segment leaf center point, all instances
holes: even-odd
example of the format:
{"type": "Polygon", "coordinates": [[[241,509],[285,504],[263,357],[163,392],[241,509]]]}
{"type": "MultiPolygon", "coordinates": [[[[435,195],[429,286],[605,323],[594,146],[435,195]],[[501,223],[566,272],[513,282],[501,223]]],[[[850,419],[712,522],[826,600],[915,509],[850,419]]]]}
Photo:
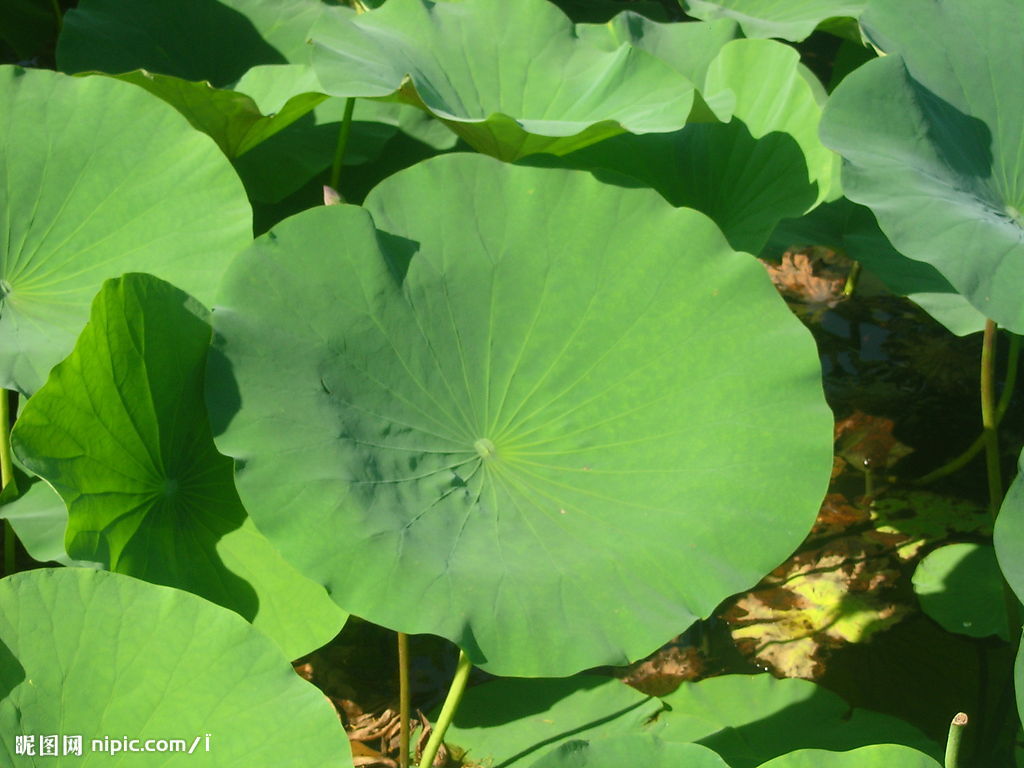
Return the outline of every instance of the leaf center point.
{"type": "Polygon", "coordinates": [[[484,459],[493,459],[496,455],[496,449],[492,441],[486,438],[480,438],[474,442],[474,448],[480,457],[484,459]]]}

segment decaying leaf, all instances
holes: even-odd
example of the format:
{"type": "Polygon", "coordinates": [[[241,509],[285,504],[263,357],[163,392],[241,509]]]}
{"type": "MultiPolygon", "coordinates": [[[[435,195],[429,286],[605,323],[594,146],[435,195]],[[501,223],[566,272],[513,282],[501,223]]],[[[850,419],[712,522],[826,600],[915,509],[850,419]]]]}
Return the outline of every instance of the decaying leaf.
{"type": "Polygon", "coordinates": [[[823,248],[808,248],[784,253],[779,264],[763,262],[773,282],[782,295],[791,302],[791,307],[799,314],[810,314],[814,316],[836,305],[845,299],[844,289],[846,277],[839,274],[844,262],[848,267],[849,261],[823,248]]]}
{"type": "Polygon", "coordinates": [[[986,509],[972,502],[926,491],[893,491],[872,503],[871,512],[873,531],[866,535],[877,540],[888,539],[900,560],[907,561],[917,556],[925,545],[946,539],[955,534],[974,533],[989,537],[992,532],[991,518],[986,509]]]}
{"type": "Polygon", "coordinates": [[[691,646],[682,646],[670,643],[648,658],[629,667],[625,675],[621,678],[624,682],[642,692],[652,696],[663,696],[676,690],[683,681],[692,681],[702,678],[704,671],[704,662],[697,649],[691,646]]]}
{"type": "Polygon", "coordinates": [[[872,416],[858,410],[842,421],[837,422],[835,427],[836,453],[850,464],[862,470],[887,469],[914,450],[899,441],[891,434],[895,423],[890,419],[872,416]]]}

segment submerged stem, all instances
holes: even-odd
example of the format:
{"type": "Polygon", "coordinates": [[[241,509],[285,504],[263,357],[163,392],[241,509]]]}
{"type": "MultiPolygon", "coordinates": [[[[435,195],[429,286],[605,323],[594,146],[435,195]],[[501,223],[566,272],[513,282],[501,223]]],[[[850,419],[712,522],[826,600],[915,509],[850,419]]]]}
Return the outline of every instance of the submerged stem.
{"type": "Polygon", "coordinates": [[[409,652],[408,635],[402,632],[397,632],[399,679],[399,700],[400,734],[399,768],[409,768],[410,711],[409,662],[409,652]]]}
{"type": "Polygon", "coordinates": [[[949,729],[946,746],[944,762],[944,768],[958,768],[958,760],[960,744],[963,730],[968,722],[968,717],[964,712],[959,712],[953,718],[949,729]]]}
{"type": "Polygon", "coordinates": [[[460,649],[456,671],[439,715],[421,758],[418,768],[431,768],[432,764],[446,732],[453,719],[465,689],[472,666],[467,655],[460,649]]]}
{"type": "MultiPolygon", "coordinates": [[[[6,487],[13,478],[13,467],[10,443],[10,395],[7,389],[0,388],[0,490],[6,487]]],[[[10,522],[5,519],[3,523],[3,575],[10,575],[16,571],[16,558],[15,535],[10,522]]]]}
{"type": "Polygon", "coordinates": [[[343,118],[340,129],[330,176],[329,185],[337,191],[339,182],[342,164],[351,129],[352,119],[355,103],[355,98],[347,98],[343,118]]]}

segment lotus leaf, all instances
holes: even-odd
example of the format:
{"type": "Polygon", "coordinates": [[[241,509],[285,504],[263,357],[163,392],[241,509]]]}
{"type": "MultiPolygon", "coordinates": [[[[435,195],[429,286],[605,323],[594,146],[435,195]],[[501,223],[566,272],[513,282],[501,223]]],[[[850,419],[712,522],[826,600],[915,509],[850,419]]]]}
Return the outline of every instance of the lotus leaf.
{"type": "Polygon", "coordinates": [[[560,155],[620,133],[668,132],[684,125],[693,103],[693,85],[673,69],[644,52],[625,44],[612,52],[578,37],[571,21],[546,0],[521,0],[513,5],[499,0],[469,0],[437,3],[426,0],[392,0],[379,9],[356,16],[331,16],[315,26],[312,33],[316,48],[313,59],[317,74],[328,94],[347,97],[396,98],[429,111],[477,150],[509,161],[540,152],[560,155]]]}
{"type": "Polygon", "coordinates": [[[749,37],[777,37],[794,41],[804,40],[819,26],[835,26],[844,17],[857,17],[867,4],[867,0],[681,0],[688,14],[708,21],[721,18],[735,19],[741,26],[745,35],[749,37]]]}
{"type": "Polygon", "coordinates": [[[1002,579],[992,546],[966,543],[957,543],[938,548],[926,556],[918,565],[913,576],[913,585],[924,612],[949,631],[976,637],[998,635],[1005,640],[1008,636],[1002,579]]]}
{"type": "Polygon", "coordinates": [[[530,768],[619,768],[626,765],[634,765],[654,768],[730,768],[714,751],[696,744],[664,742],[652,736],[632,735],[592,740],[575,740],[564,744],[551,753],[532,764],[530,768]]]}
{"type": "Polygon", "coordinates": [[[664,708],[659,699],[647,696],[614,679],[584,675],[571,678],[541,679],[502,679],[468,689],[445,741],[457,746],[469,761],[508,768],[532,765],[535,761],[569,740],[584,738],[598,738],[641,733],[643,724],[664,708]]]}
{"type": "Polygon", "coordinates": [[[720,754],[732,768],[752,768],[774,758],[798,749],[812,748],[846,750],[876,743],[898,743],[938,755],[939,748],[916,728],[896,718],[864,709],[853,709],[836,694],[807,680],[775,678],[766,674],[754,675],[725,675],[693,683],[685,682],[673,693],[662,698],[668,707],[649,728],[664,741],[696,741],[720,754]]]}
{"type": "Polygon", "coordinates": [[[231,461],[215,451],[203,404],[203,376],[210,334],[206,311],[183,292],[149,275],[132,274],[106,283],[94,302],[92,317],[70,357],[54,369],[46,385],[25,405],[12,434],[12,445],[20,460],[57,489],[68,507],[67,551],[72,558],[101,562],[109,569],[157,583],[187,589],[239,613],[279,643],[291,659],[325,644],[344,623],[344,616],[321,589],[285,563],[247,517],[233,486],[231,461]]]}
{"type": "Polygon", "coordinates": [[[994,528],[994,544],[999,566],[1007,582],[1020,600],[1024,603],[1024,535],[1024,453],[1022,453],[1018,465],[1018,473],[1005,496],[994,528]]]}
{"type": "Polygon", "coordinates": [[[0,254],[0,386],[31,393],[41,386],[50,368],[68,353],[87,318],[89,303],[104,279],[135,269],[144,270],[174,282],[202,301],[209,301],[229,259],[251,239],[251,213],[241,184],[228,162],[209,138],[194,131],[176,111],[136,87],[106,78],[76,78],[47,71],[0,66],[0,177],[0,214],[7,247],[0,254]]]}
{"type": "Polygon", "coordinates": [[[103,766],[215,766],[219,768],[249,768],[255,765],[285,765],[300,768],[351,768],[352,762],[345,732],[324,695],[296,675],[276,645],[235,614],[189,593],[146,583],[115,573],[75,568],[24,571],[0,581],[0,731],[0,760],[4,765],[103,766]],[[128,749],[145,750],[148,740],[184,739],[178,751],[115,751],[129,739],[128,749]],[[35,758],[16,752],[16,736],[27,736],[35,742],[35,758]],[[42,738],[53,735],[57,742],[51,756],[40,751],[42,738]],[[81,752],[69,752],[63,737],[81,736],[81,752]]]}
{"type": "Polygon", "coordinates": [[[783,44],[766,40],[738,40],[727,43],[709,65],[703,92],[731,94],[733,119],[727,124],[695,123],[673,133],[615,137],[562,158],[561,165],[594,170],[606,169],[636,179],[657,190],[674,205],[695,207],[715,220],[735,249],[758,253],[780,219],[802,214],[830,194],[836,156],[822,145],[815,134],[825,92],[801,66],[796,52],[783,44]]]}
{"type": "Polygon", "coordinates": [[[872,208],[880,226],[898,252],[932,265],[980,311],[1014,332],[1024,332],[1024,304],[1019,300],[1024,277],[1024,231],[1020,212],[1024,207],[1024,171],[1020,151],[1020,127],[1024,119],[1024,99],[1019,98],[1016,75],[1024,66],[1024,49],[1018,44],[1024,33],[1024,8],[1015,0],[993,0],[977,4],[937,0],[909,0],[898,3],[872,2],[861,21],[869,35],[889,55],[867,63],[847,77],[835,90],[822,118],[822,140],[844,156],[843,185],[848,198],[872,208]],[[983,45],[963,45],[965,39],[985,41],[983,45]]]}
{"type": "Polygon", "coordinates": [[[792,550],[812,524],[831,469],[831,417],[822,399],[818,360],[809,336],[779,300],[759,263],[730,251],[713,222],[693,210],[672,208],[651,191],[605,186],[586,173],[507,166],[480,155],[445,155],[394,175],[369,194],[365,210],[336,205],[303,212],[273,229],[240,257],[226,279],[214,318],[219,354],[208,377],[208,399],[219,449],[236,459],[238,492],[259,526],[303,572],[324,584],[345,610],[402,631],[439,633],[460,645],[475,663],[499,674],[563,675],[603,663],[623,663],[644,656],[728,595],[754,583],[792,550]]]}
{"type": "Polygon", "coordinates": [[[832,752],[814,749],[802,750],[784,755],[763,764],[760,768],[890,768],[895,765],[901,768],[941,768],[939,763],[930,756],[908,747],[888,744],[864,746],[847,752],[832,752]]]}

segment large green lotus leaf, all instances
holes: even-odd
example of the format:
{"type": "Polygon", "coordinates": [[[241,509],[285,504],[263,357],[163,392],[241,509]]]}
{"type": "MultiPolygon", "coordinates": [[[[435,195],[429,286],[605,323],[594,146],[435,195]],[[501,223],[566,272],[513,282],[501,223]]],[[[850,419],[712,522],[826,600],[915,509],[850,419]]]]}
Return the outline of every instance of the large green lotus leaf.
{"type": "Polygon", "coordinates": [[[466,693],[446,737],[446,742],[465,751],[465,758],[472,762],[509,768],[529,765],[568,740],[642,733],[642,726],[664,707],[659,699],[645,695],[615,679],[584,675],[570,678],[501,679],[471,688],[466,693]]]}
{"type": "Polygon", "coordinates": [[[577,35],[612,52],[625,43],[645,51],[668,64],[698,87],[690,120],[714,120],[728,122],[735,106],[735,95],[727,87],[712,93],[706,83],[709,67],[724,45],[739,36],[739,30],[735,20],[723,19],[708,23],[658,23],[626,10],[605,24],[577,24],[577,35]],[[702,107],[706,108],[707,114],[701,112],[702,107]]]}
{"type": "Polygon", "coordinates": [[[884,282],[888,289],[912,300],[953,333],[962,336],[983,330],[986,318],[960,295],[932,265],[908,258],[895,249],[879,228],[875,217],[870,209],[844,197],[819,206],[804,216],[780,221],[761,256],[777,260],[786,249],[818,245],[842,251],[851,258],[861,262],[884,282]]]}
{"type": "Polygon", "coordinates": [[[342,626],[345,618],[320,587],[296,572],[255,528],[239,501],[234,488],[231,461],[215,451],[203,400],[203,376],[211,332],[206,311],[180,290],[149,275],[131,274],[106,283],[94,302],[92,316],[70,357],[54,368],[45,386],[28,401],[12,432],[12,445],[20,461],[55,487],[68,507],[67,551],[72,558],[101,562],[111,570],[191,591],[239,613],[280,644],[291,659],[325,644],[342,626]]]}
{"type": "Polygon", "coordinates": [[[109,572],[72,568],[25,571],[0,581],[0,730],[0,763],[10,766],[213,766],[223,768],[276,765],[300,768],[352,768],[348,739],[329,703],[319,691],[298,677],[274,643],[233,613],[189,593],[147,583],[109,572]],[[22,735],[35,740],[36,756],[19,755],[15,741],[22,735]],[[148,740],[185,740],[173,754],[156,742],[147,746],[165,751],[143,751],[148,740]],[[42,738],[54,734],[57,741],[54,756],[39,755],[42,738]],[[67,753],[63,737],[81,736],[81,753],[67,753]],[[118,754],[104,745],[124,746],[124,739],[139,740],[118,754]]]}
{"type": "Polygon", "coordinates": [[[803,40],[820,26],[834,23],[843,17],[857,17],[867,4],[867,0],[680,0],[689,15],[708,21],[721,18],[736,19],[747,37],[777,37],[793,41],[803,40]]]}
{"type": "Polygon", "coordinates": [[[1024,453],[1022,453],[1018,465],[1018,474],[1005,495],[994,529],[994,545],[1000,568],[1007,582],[1020,600],[1024,603],[1024,453]]]}
{"type": "Polygon", "coordinates": [[[323,15],[344,12],[315,0],[83,0],[66,13],[57,51],[57,64],[63,71],[71,73],[94,70],[117,74],[140,68],[193,81],[207,80],[219,88],[235,82],[253,66],[264,64],[310,63],[310,47],[307,42],[310,28],[323,15]]]}
{"type": "Polygon", "coordinates": [[[933,264],[978,310],[1014,332],[1024,332],[1024,303],[1019,300],[1024,279],[1024,232],[1020,212],[1024,207],[1024,170],[1020,150],[1020,127],[1024,119],[1024,103],[1014,75],[1024,67],[1024,8],[1015,0],[994,0],[976,5],[944,0],[910,0],[898,3],[873,3],[862,20],[875,42],[891,55],[869,62],[847,77],[833,92],[820,127],[824,142],[844,155],[843,185],[848,197],[872,208],[883,231],[903,255],[933,264]],[[963,45],[965,39],[985,41],[983,45],[963,45]]]}
{"type": "Polygon", "coordinates": [[[886,744],[879,744],[859,748],[845,752],[833,752],[815,749],[800,750],[774,759],[762,765],[761,768],[895,768],[941,768],[940,763],[928,755],[906,746],[886,744]]]}
{"type": "Polygon", "coordinates": [[[810,748],[845,750],[880,742],[903,744],[937,754],[939,748],[916,728],[896,718],[863,709],[853,709],[836,694],[809,681],[798,679],[776,679],[769,675],[724,675],[694,683],[684,682],[678,690],[662,698],[668,707],[649,728],[652,732],[665,741],[696,741],[716,751],[734,768],[753,768],[770,759],[797,749],[810,748]]]}
{"type": "Polygon", "coordinates": [[[941,547],[928,554],[917,566],[913,575],[913,585],[923,611],[948,631],[975,637],[999,636],[1007,640],[1007,623],[1002,578],[993,548],[987,545],[967,543],[957,543],[941,547]]]}
{"type": "Polygon", "coordinates": [[[88,316],[89,303],[105,278],[140,269],[174,282],[202,301],[209,301],[229,259],[251,239],[251,212],[237,175],[210,139],[194,130],[175,110],[134,86],[105,78],[75,78],[47,71],[0,66],[0,233],[7,245],[0,253],[0,386],[31,393],[41,386],[50,368],[68,353],[88,316]]]}
{"type": "Polygon", "coordinates": [[[578,739],[564,744],[543,758],[531,764],[531,768],[620,768],[631,765],[647,768],[731,768],[715,752],[696,744],[664,742],[652,736],[633,735],[591,740],[578,739]]]}
{"type": "Polygon", "coordinates": [[[391,0],[381,8],[364,14],[325,18],[312,30],[316,48],[312,59],[318,76],[328,94],[350,97],[397,98],[431,112],[477,150],[507,160],[543,152],[559,155],[621,133],[667,132],[684,125],[693,103],[693,85],[676,71],[646,53],[626,44],[611,52],[579,38],[571,21],[546,0],[521,0],[513,4],[497,0],[466,0],[434,3],[427,0],[391,0]]]}
{"type": "Polygon", "coordinates": [[[768,40],[739,40],[727,43],[709,66],[706,82],[708,92],[730,91],[735,99],[733,120],[726,124],[695,123],[673,133],[615,137],[561,159],[562,165],[593,170],[605,169],[630,176],[659,191],[672,205],[694,207],[714,219],[735,249],[758,253],[780,219],[801,215],[826,196],[831,186],[835,155],[820,144],[814,132],[821,112],[819,100],[823,94],[803,73],[797,53],[786,45],[768,40]]]}
{"type": "Polygon", "coordinates": [[[671,208],[652,191],[605,186],[586,173],[509,166],[480,155],[452,154],[427,161],[385,180],[365,200],[370,213],[347,206],[319,207],[282,222],[240,256],[226,279],[214,318],[221,360],[208,377],[208,399],[220,450],[235,458],[238,492],[259,526],[303,572],[324,584],[343,608],[387,627],[445,635],[466,650],[473,662],[499,674],[555,676],[641,657],[775,566],[802,539],[815,516],[831,467],[831,417],[822,399],[818,361],[811,339],[778,299],[758,262],[731,252],[714,223],[693,210],[671,208]],[[562,642],[566,626],[574,627],[573,643],[562,642]]]}

